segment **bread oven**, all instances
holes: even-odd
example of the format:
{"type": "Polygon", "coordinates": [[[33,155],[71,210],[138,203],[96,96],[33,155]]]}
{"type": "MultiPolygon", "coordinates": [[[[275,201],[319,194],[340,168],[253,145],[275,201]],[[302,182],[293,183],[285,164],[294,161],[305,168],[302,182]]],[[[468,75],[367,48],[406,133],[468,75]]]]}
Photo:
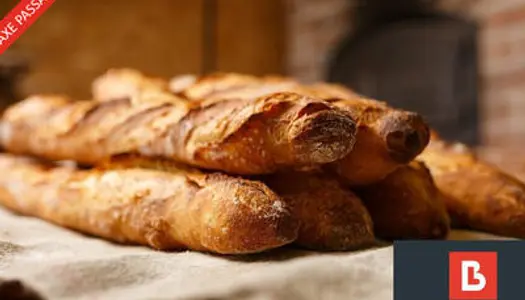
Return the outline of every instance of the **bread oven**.
{"type": "Polygon", "coordinates": [[[340,41],[328,66],[328,79],[351,87],[361,94],[386,101],[393,106],[419,112],[424,115],[428,122],[446,138],[474,145],[479,143],[478,106],[477,27],[476,23],[440,12],[434,9],[433,1],[409,0],[384,1],[380,0],[359,0],[357,6],[352,19],[354,30],[340,41]]]}

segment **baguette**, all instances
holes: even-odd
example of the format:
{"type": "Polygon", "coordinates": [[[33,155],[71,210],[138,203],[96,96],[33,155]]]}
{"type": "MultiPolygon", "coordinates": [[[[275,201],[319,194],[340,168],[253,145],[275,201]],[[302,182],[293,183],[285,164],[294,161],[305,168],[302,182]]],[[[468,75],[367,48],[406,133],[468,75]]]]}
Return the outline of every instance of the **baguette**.
{"type": "MultiPolygon", "coordinates": [[[[207,103],[211,103],[228,99],[238,98],[243,99],[250,99],[278,92],[297,92],[301,94],[306,94],[299,83],[290,78],[275,76],[257,77],[243,74],[229,73],[214,73],[203,77],[195,79],[192,85],[189,85],[184,88],[179,84],[179,90],[174,89],[174,82],[180,82],[179,78],[172,78],[169,84],[171,92],[175,93],[186,99],[207,103]]],[[[309,96],[316,97],[317,95],[310,94],[309,96]]]]}
{"type": "MultiPolygon", "coordinates": [[[[258,181],[263,182],[289,205],[290,209],[300,225],[297,238],[294,243],[301,247],[314,250],[337,251],[359,249],[371,246],[375,240],[372,228],[371,218],[359,198],[349,190],[345,190],[336,180],[327,175],[314,172],[302,172],[288,171],[257,177],[258,181]]],[[[167,160],[128,156],[121,156],[102,164],[102,168],[142,168],[160,170],[167,172],[178,171],[178,166],[167,160]]]]}
{"type": "Polygon", "coordinates": [[[267,76],[260,78],[248,75],[232,73],[215,73],[202,77],[191,74],[180,75],[172,78],[167,82],[158,78],[148,77],[136,70],[130,69],[111,69],[94,80],[92,84],[92,93],[95,100],[100,101],[106,101],[129,97],[136,97],[144,93],[171,93],[181,99],[202,104],[209,104],[227,99],[239,98],[243,99],[259,97],[278,92],[293,92],[323,99],[342,98],[352,98],[358,95],[339,84],[316,83],[311,86],[302,85],[290,78],[279,76],[267,76]]]}
{"type": "Polygon", "coordinates": [[[245,75],[227,73],[217,74],[197,80],[183,92],[178,91],[182,96],[197,99],[204,99],[208,102],[228,98],[243,98],[247,99],[262,95],[269,92],[276,92],[285,90],[324,99],[343,109],[347,110],[358,123],[356,143],[352,152],[344,158],[331,166],[352,186],[360,186],[379,181],[398,167],[411,161],[425,148],[429,141],[429,128],[419,114],[394,109],[382,102],[367,99],[340,85],[324,83],[318,83],[308,86],[302,85],[287,78],[282,79],[278,77],[264,78],[258,78],[245,75]]]}
{"type": "Polygon", "coordinates": [[[314,250],[339,251],[361,249],[371,246],[375,243],[375,239],[371,217],[359,198],[352,192],[342,187],[337,180],[325,174],[289,172],[269,175],[261,180],[293,207],[294,212],[301,223],[298,236],[295,245],[314,250]]]}
{"type": "Polygon", "coordinates": [[[494,166],[479,160],[471,149],[459,143],[449,143],[434,137],[428,148],[418,157],[428,165],[438,187],[445,196],[447,208],[453,221],[453,226],[478,230],[495,234],[519,238],[525,238],[525,184],[494,166]]]}
{"type": "Polygon", "coordinates": [[[290,91],[299,84],[291,79],[283,77],[273,76],[265,76],[263,82],[266,83],[267,89],[261,90],[261,80],[253,76],[231,73],[216,73],[200,78],[198,76],[191,74],[180,75],[172,78],[169,82],[158,78],[148,77],[138,71],[133,69],[124,68],[122,69],[111,69],[95,79],[92,84],[92,93],[94,100],[102,102],[116,99],[125,98],[137,97],[145,93],[159,93],[176,95],[180,99],[205,105],[221,101],[226,98],[221,95],[225,93],[228,99],[239,98],[245,99],[246,97],[254,98],[280,92],[290,91]]]}
{"type": "Polygon", "coordinates": [[[386,240],[409,239],[441,239],[446,237],[450,230],[450,219],[447,213],[443,196],[436,186],[429,171],[422,162],[414,161],[408,165],[402,166],[379,182],[359,189],[357,193],[361,197],[373,220],[375,233],[378,237],[386,240]]]}
{"type": "Polygon", "coordinates": [[[333,104],[347,110],[357,122],[357,128],[356,143],[352,152],[339,161],[331,164],[330,168],[340,174],[350,186],[364,186],[380,181],[399,167],[410,162],[422,152],[429,142],[429,127],[419,114],[391,108],[382,102],[360,98],[330,100],[333,104]]]}
{"type": "Polygon", "coordinates": [[[72,102],[60,97],[33,96],[10,107],[3,116],[0,131],[0,143],[8,151],[18,154],[33,155],[52,160],[74,160],[82,164],[93,165],[112,156],[126,153],[163,157],[207,169],[224,171],[236,174],[264,174],[291,167],[310,167],[334,161],[346,155],[352,148],[355,142],[355,123],[348,113],[336,108],[329,103],[292,93],[273,94],[248,101],[236,99],[214,103],[206,106],[198,106],[180,101],[174,96],[153,92],[139,95],[133,98],[124,98],[105,101],[82,101],[72,102]]]}
{"type": "Polygon", "coordinates": [[[172,168],[170,172],[137,168],[125,168],[80,170],[73,167],[47,164],[32,159],[6,154],[0,154],[0,203],[15,212],[40,218],[59,225],[116,242],[147,245],[157,249],[170,250],[189,249],[224,254],[239,254],[259,252],[292,242],[297,238],[298,224],[292,215],[288,204],[260,182],[235,178],[220,174],[204,174],[192,169],[172,168]]]}
{"type": "Polygon", "coordinates": [[[177,92],[183,97],[187,97],[194,100],[203,98],[207,103],[216,102],[220,99],[239,98],[249,99],[271,92],[288,91],[319,98],[326,100],[347,111],[357,122],[357,135],[355,147],[347,156],[331,165],[331,169],[335,171],[345,179],[346,183],[352,186],[362,186],[376,182],[384,178],[398,167],[412,161],[425,148],[429,141],[429,130],[428,126],[419,114],[391,108],[383,102],[367,99],[340,85],[324,83],[318,83],[308,86],[302,85],[287,78],[281,79],[277,77],[265,78],[259,78],[243,75],[227,73],[225,74],[216,74],[196,80],[183,91],[177,92]]]}
{"type": "MultiPolygon", "coordinates": [[[[136,70],[125,68],[127,69],[111,69],[93,81],[92,86],[92,92],[94,99],[101,101],[109,101],[117,99],[132,98],[136,98],[141,99],[141,96],[146,93],[170,93],[170,87],[166,81],[160,78],[146,77],[136,70]]],[[[182,98],[172,97],[176,100],[183,100],[182,98]]]]}
{"type": "MultiPolygon", "coordinates": [[[[311,85],[303,85],[291,78],[279,76],[271,76],[257,77],[248,75],[232,73],[214,73],[200,78],[194,75],[186,75],[176,76],[170,79],[168,85],[171,92],[191,101],[198,101],[207,103],[221,101],[225,99],[238,98],[246,99],[259,97],[271,93],[288,91],[323,99],[337,99],[355,98],[357,94],[340,85],[319,82],[311,85]]],[[[117,76],[122,83],[118,85],[138,86],[143,85],[154,79],[142,75],[142,84],[138,77],[138,73],[134,83],[128,79],[127,70],[122,70],[119,72],[113,71],[112,79],[116,81],[117,76]]],[[[109,88],[107,93],[99,93],[107,98],[110,92],[109,88]]],[[[132,94],[134,89],[130,88],[127,93],[132,94]]],[[[99,80],[104,80],[105,74],[99,80]]]]}
{"type": "MultiPolygon", "coordinates": [[[[341,160],[330,165],[329,169],[334,170],[344,178],[346,183],[352,186],[361,186],[380,181],[398,167],[411,161],[424,150],[429,141],[429,130],[428,126],[419,114],[391,108],[383,102],[367,99],[340,85],[324,83],[318,83],[310,85],[302,85],[290,78],[275,76],[258,77],[232,73],[217,73],[202,77],[187,75],[172,78],[168,85],[171,92],[189,101],[207,105],[224,101],[224,99],[252,99],[273,93],[286,91],[326,100],[346,111],[357,121],[357,141],[353,150],[341,160]]],[[[114,70],[110,72],[112,81],[122,81],[115,86],[137,87],[128,89],[128,94],[133,96],[133,91],[139,90],[141,86],[148,86],[147,82],[154,80],[136,72],[134,81],[130,80],[126,70],[118,71],[114,70]],[[144,83],[140,83],[139,76],[144,83]]],[[[112,92],[110,87],[105,93],[99,89],[97,93],[101,100],[109,99],[112,92]]],[[[109,75],[103,75],[97,81],[103,81],[109,75]]]]}

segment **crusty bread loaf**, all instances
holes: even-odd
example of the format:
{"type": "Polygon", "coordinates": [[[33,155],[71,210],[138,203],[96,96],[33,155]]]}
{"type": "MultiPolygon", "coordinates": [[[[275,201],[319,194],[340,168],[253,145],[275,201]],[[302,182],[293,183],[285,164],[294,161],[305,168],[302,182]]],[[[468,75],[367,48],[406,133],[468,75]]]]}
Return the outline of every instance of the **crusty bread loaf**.
{"type": "Polygon", "coordinates": [[[408,163],[424,150],[429,141],[429,127],[419,114],[391,108],[382,102],[360,98],[350,98],[348,99],[332,99],[332,103],[348,111],[357,121],[357,130],[356,143],[352,152],[341,160],[331,164],[332,168],[345,179],[347,183],[353,186],[361,186],[377,182],[384,178],[398,167],[408,163]]]}
{"type": "Polygon", "coordinates": [[[385,240],[408,239],[436,239],[445,238],[450,230],[450,220],[447,213],[443,196],[439,191],[434,182],[429,171],[423,163],[418,161],[414,161],[409,164],[400,167],[380,182],[361,188],[357,191],[371,215],[374,223],[374,231],[377,236],[385,240]]]}
{"type": "MultiPolygon", "coordinates": [[[[320,83],[309,85],[303,85],[290,78],[274,76],[260,77],[231,73],[216,73],[202,77],[190,76],[186,75],[172,78],[170,85],[171,91],[180,97],[192,102],[207,104],[221,102],[225,99],[252,99],[273,93],[286,91],[308,96],[324,99],[345,110],[357,121],[357,141],[355,147],[347,156],[331,165],[331,169],[336,171],[345,178],[347,184],[354,186],[360,186],[373,183],[382,179],[398,167],[411,161],[425,148],[429,141],[429,128],[421,116],[415,113],[394,109],[382,102],[367,99],[344,87],[336,84],[320,83]]],[[[128,74],[129,70],[113,70],[110,77],[112,82],[122,81],[117,86],[137,87],[127,89],[127,94],[132,95],[143,86],[151,86],[148,82],[154,80],[134,71],[133,76],[128,74]],[[140,83],[140,75],[145,83],[140,83]]],[[[100,89],[96,94],[102,99],[109,99],[113,93],[110,84],[105,84],[108,88],[106,92],[100,89]]],[[[103,75],[98,81],[103,82],[108,75],[103,75]]]]}
{"type": "Polygon", "coordinates": [[[290,210],[290,206],[261,182],[235,178],[220,174],[204,174],[192,169],[171,168],[170,172],[137,168],[122,168],[112,164],[112,169],[80,170],[70,166],[60,166],[42,163],[33,159],[5,154],[0,154],[0,203],[18,213],[38,217],[62,226],[117,242],[147,245],[159,249],[189,249],[226,254],[236,254],[257,252],[277,247],[294,241],[297,237],[298,225],[290,210]]]}
{"type": "MultiPolygon", "coordinates": [[[[338,251],[364,248],[372,245],[375,240],[370,216],[358,197],[350,191],[344,188],[331,176],[317,172],[303,172],[287,171],[257,177],[258,181],[264,182],[268,186],[286,203],[299,223],[299,231],[295,244],[302,247],[315,250],[338,251]]],[[[167,172],[177,172],[179,167],[171,161],[160,159],[153,159],[137,156],[122,156],[114,158],[111,162],[104,163],[102,167],[111,168],[142,168],[160,170],[167,172]]]]}
{"type": "Polygon", "coordinates": [[[323,83],[319,83],[308,86],[299,84],[288,78],[273,77],[269,79],[229,73],[212,75],[198,80],[179,94],[184,97],[209,103],[234,98],[250,99],[273,92],[287,91],[324,99],[345,110],[357,121],[357,133],[356,144],[351,152],[341,160],[333,163],[331,167],[344,177],[348,184],[354,186],[361,186],[379,181],[398,167],[411,161],[425,148],[429,141],[429,130],[428,126],[420,115],[416,113],[395,109],[379,101],[367,99],[339,85],[323,83]]]}
{"type": "Polygon", "coordinates": [[[337,251],[361,249],[371,246],[375,243],[372,221],[368,212],[358,197],[351,191],[342,187],[338,181],[326,174],[319,173],[292,172],[267,175],[261,180],[291,205],[300,223],[300,227],[298,237],[295,243],[300,246],[314,250],[337,251]]]}
{"type": "MultiPolygon", "coordinates": [[[[203,77],[198,77],[194,75],[182,75],[171,78],[168,84],[169,90],[173,93],[191,101],[195,101],[207,103],[221,101],[225,99],[237,98],[248,99],[263,96],[271,93],[288,91],[323,99],[346,99],[358,97],[356,93],[341,85],[337,84],[320,82],[309,85],[302,84],[292,78],[279,76],[271,76],[257,77],[249,75],[233,73],[214,73],[203,77]]],[[[142,75],[142,83],[139,79],[140,75],[137,71],[131,71],[127,69],[121,70],[112,70],[110,79],[115,83],[115,86],[128,86],[127,90],[122,94],[132,95],[136,93],[138,87],[146,85],[152,86],[148,82],[157,80],[142,75]],[[129,80],[131,76],[130,71],[133,75],[134,81],[129,80]]],[[[112,93],[112,88],[107,83],[107,91],[103,93],[102,89],[98,89],[98,93],[94,92],[102,99],[109,99],[112,93]]],[[[108,74],[104,74],[98,80],[102,82],[105,81],[108,74]]]]}
{"type": "Polygon", "coordinates": [[[241,98],[254,98],[280,92],[294,92],[324,99],[356,97],[355,93],[340,85],[324,83],[316,83],[310,86],[302,85],[291,78],[280,76],[266,76],[261,78],[249,75],[233,73],[215,73],[202,77],[191,74],[178,75],[167,81],[158,78],[148,77],[136,70],[125,68],[123,69],[111,69],[95,79],[92,84],[92,93],[95,100],[100,101],[107,101],[125,98],[136,97],[145,93],[169,93],[179,96],[178,100],[183,100],[208,104],[226,99],[241,98]]]}
{"type": "MultiPolygon", "coordinates": [[[[266,77],[258,78],[253,76],[231,73],[218,73],[196,79],[192,83],[185,86],[179,84],[177,93],[181,96],[195,101],[216,102],[226,99],[237,98],[250,99],[274,92],[288,91],[323,99],[349,112],[358,124],[356,144],[353,150],[345,158],[332,164],[332,168],[345,178],[347,183],[353,186],[361,186],[379,181],[398,167],[411,161],[425,148],[429,141],[429,128],[421,116],[415,113],[392,108],[382,102],[365,98],[339,84],[317,83],[310,85],[302,85],[289,78],[275,77],[266,77]]],[[[177,78],[173,78],[171,82],[177,82],[177,78]]]]}
{"type": "Polygon", "coordinates": [[[428,148],[418,157],[428,165],[438,187],[445,196],[446,205],[455,227],[464,227],[484,231],[495,234],[520,238],[525,238],[525,184],[512,176],[487,163],[480,161],[468,147],[459,143],[450,143],[440,140],[435,134],[428,148]]]}
{"type": "MultiPolygon", "coordinates": [[[[290,78],[275,76],[257,77],[249,75],[233,73],[214,73],[201,77],[197,77],[192,84],[185,87],[181,84],[177,83],[179,90],[175,89],[175,82],[182,81],[176,77],[171,79],[169,85],[172,92],[177,94],[181,97],[193,101],[198,101],[206,103],[210,103],[234,98],[247,99],[255,98],[269,94],[279,92],[291,91],[303,93],[302,86],[296,81],[290,78]]],[[[147,81],[149,78],[144,77],[147,81]]]]}
{"type": "MultiPolygon", "coordinates": [[[[110,69],[102,75],[94,80],[92,84],[92,91],[94,99],[102,101],[109,101],[117,99],[132,98],[136,98],[141,99],[141,95],[145,93],[156,93],[163,92],[170,93],[169,85],[165,80],[158,78],[146,77],[138,71],[133,69],[110,69]]],[[[175,98],[178,100],[182,100],[182,98],[175,98]]]]}
{"type": "Polygon", "coordinates": [[[5,149],[13,153],[33,155],[53,160],[74,160],[84,164],[94,164],[111,156],[126,153],[136,153],[147,156],[160,156],[203,168],[239,174],[263,174],[290,167],[309,167],[334,161],[348,154],[355,142],[355,123],[348,113],[326,102],[292,93],[277,93],[251,100],[232,99],[203,106],[183,102],[167,93],[142,93],[136,97],[115,99],[102,102],[92,101],[81,101],[73,102],[59,97],[34,96],[10,107],[3,116],[0,133],[0,140],[5,149]]]}

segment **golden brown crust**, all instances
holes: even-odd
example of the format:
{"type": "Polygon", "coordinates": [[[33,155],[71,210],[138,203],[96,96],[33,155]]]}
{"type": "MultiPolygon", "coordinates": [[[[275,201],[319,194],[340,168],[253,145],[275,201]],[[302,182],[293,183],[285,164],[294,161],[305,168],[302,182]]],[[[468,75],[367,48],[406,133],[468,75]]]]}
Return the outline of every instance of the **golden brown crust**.
{"type": "Polygon", "coordinates": [[[340,84],[321,82],[316,83],[312,84],[308,87],[312,93],[318,93],[319,97],[323,99],[353,99],[361,97],[360,95],[348,88],[340,84]]]}
{"type": "MultiPolygon", "coordinates": [[[[297,239],[294,243],[302,247],[315,250],[338,251],[360,249],[373,245],[375,239],[372,228],[372,221],[360,199],[350,191],[343,188],[336,179],[324,174],[309,172],[280,172],[274,174],[262,176],[258,178],[278,194],[290,208],[300,225],[297,239]]],[[[170,161],[159,159],[151,159],[140,157],[121,156],[114,158],[111,162],[103,163],[101,168],[125,168],[136,167],[160,170],[168,172],[177,172],[182,168],[170,161]]]]}
{"type": "MultiPolygon", "coordinates": [[[[293,92],[293,88],[297,86],[297,82],[290,78],[273,76],[261,78],[249,75],[233,73],[221,73],[217,72],[196,79],[194,83],[177,92],[181,97],[195,101],[199,101],[209,103],[230,99],[238,98],[245,99],[251,99],[266,95],[273,93],[284,92],[293,92]]],[[[177,91],[172,88],[172,93],[177,91]]],[[[174,80],[172,79],[172,87],[174,80]]]]}
{"type": "Polygon", "coordinates": [[[92,91],[95,101],[105,101],[129,97],[135,97],[143,93],[159,92],[164,93],[171,93],[187,101],[203,104],[209,104],[227,99],[251,99],[274,93],[285,92],[293,92],[307,96],[325,99],[343,99],[359,97],[356,93],[341,85],[321,82],[315,83],[309,86],[301,84],[292,78],[274,75],[261,77],[235,73],[219,72],[200,77],[192,74],[185,74],[172,77],[169,81],[162,81],[161,79],[148,77],[136,70],[130,69],[112,69],[95,79],[92,85],[92,91]]]}
{"type": "MultiPolygon", "coordinates": [[[[303,85],[291,78],[280,76],[270,76],[258,77],[244,74],[219,72],[200,77],[193,75],[184,75],[173,77],[169,84],[171,92],[190,101],[196,101],[202,103],[211,103],[234,98],[251,99],[273,93],[282,92],[292,92],[313,97],[324,99],[340,99],[355,98],[357,94],[341,85],[321,82],[315,83],[311,85],[303,85]]],[[[128,81],[127,85],[133,85],[122,75],[121,81],[128,81]]],[[[148,77],[143,77],[145,82],[149,81],[148,77]]]]}
{"type": "Polygon", "coordinates": [[[92,84],[92,92],[94,99],[101,101],[109,101],[117,99],[122,99],[136,97],[146,93],[154,92],[152,93],[164,92],[169,93],[169,84],[162,79],[158,78],[146,77],[135,69],[111,69],[94,80],[92,84]]]}
{"type": "MultiPolygon", "coordinates": [[[[398,167],[411,161],[425,148],[429,140],[429,128],[420,115],[413,113],[394,109],[383,103],[378,101],[367,99],[340,85],[325,83],[317,83],[310,85],[304,85],[288,77],[271,76],[261,77],[232,73],[215,73],[201,77],[192,76],[189,81],[187,75],[172,79],[172,92],[192,102],[204,104],[220,103],[227,99],[252,99],[278,92],[292,92],[311,97],[324,99],[345,110],[358,122],[357,141],[353,151],[343,159],[332,164],[330,168],[343,176],[348,184],[354,186],[360,186],[376,182],[382,179],[398,167]]],[[[121,81],[127,81],[126,76],[122,76],[121,81]]],[[[145,82],[149,81],[148,77],[143,77],[145,82]]]]}
{"type": "Polygon", "coordinates": [[[394,109],[381,102],[364,98],[348,89],[336,84],[318,83],[309,86],[300,84],[289,78],[273,78],[269,80],[252,76],[229,73],[221,73],[204,77],[196,81],[180,95],[194,100],[203,99],[216,102],[222,99],[237,98],[250,99],[270,92],[289,91],[324,99],[345,110],[358,122],[356,144],[348,156],[339,161],[332,164],[332,168],[345,178],[346,182],[353,186],[364,185],[379,181],[398,167],[411,161],[425,148],[429,141],[429,128],[421,116],[415,113],[394,109]]]}
{"type": "Polygon", "coordinates": [[[418,157],[425,162],[429,167],[437,185],[445,196],[447,207],[455,225],[507,236],[525,238],[525,184],[495,167],[477,159],[473,152],[464,145],[457,143],[448,143],[437,139],[432,141],[428,148],[418,157]]]}
{"type": "Polygon", "coordinates": [[[4,170],[0,175],[0,203],[19,213],[38,217],[62,226],[118,242],[148,245],[158,249],[189,249],[226,254],[236,254],[258,252],[277,247],[292,242],[297,236],[298,224],[291,214],[288,204],[260,182],[234,178],[220,174],[203,174],[197,171],[171,168],[170,172],[132,167],[120,168],[118,164],[110,165],[112,169],[80,170],[65,166],[47,165],[28,158],[2,154],[0,158],[0,167],[4,170]]]}
{"type": "Polygon", "coordinates": [[[103,101],[60,102],[45,96],[35,96],[10,107],[3,116],[0,134],[1,144],[12,153],[29,154],[55,160],[71,159],[86,164],[94,164],[108,157],[124,153],[137,153],[147,156],[162,156],[203,168],[225,171],[238,174],[259,174],[270,173],[283,168],[303,166],[313,166],[334,161],[346,155],[352,148],[355,141],[355,123],[347,113],[325,102],[292,93],[272,94],[249,101],[238,99],[223,101],[204,106],[197,106],[174,99],[170,102],[168,94],[147,93],[134,98],[103,101]]]}
{"type": "Polygon", "coordinates": [[[415,161],[408,165],[400,167],[381,181],[358,190],[358,193],[362,198],[373,219],[375,233],[378,237],[389,240],[404,239],[440,239],[446,237],[450,229],[450,223],[443,197],[435,185],[430,173],[423,163],[415,161]]]}
{"type": "Polygon", "coordinates": [[[294,212],[301,223],[298,237],[295,243],[299,246],[315,250],[341,251],[367,248],[375,243],[372,221],[366,209],[359,198],[349,190],[344,189],[337,180],[327,175],[318,173],[291,172],[269,175],[261,180],[292,206],[294,212]]]}
{"type": "Polygon", "coordinates": [[[340,161],[331,164],[332,168],[336,170],[338,174],[342,175],[346,182],[353,186],[361,186],[377,182],[384,178],[398,167],[411,161],[425,148],[429,141],[429,131],[428,126],[419,114],[393,109],[380,102],[359,98],[355,99],[333,100],[334,104],[347,110],[357,122],[357,130],[356,143],[352,152],[340,161]]]}

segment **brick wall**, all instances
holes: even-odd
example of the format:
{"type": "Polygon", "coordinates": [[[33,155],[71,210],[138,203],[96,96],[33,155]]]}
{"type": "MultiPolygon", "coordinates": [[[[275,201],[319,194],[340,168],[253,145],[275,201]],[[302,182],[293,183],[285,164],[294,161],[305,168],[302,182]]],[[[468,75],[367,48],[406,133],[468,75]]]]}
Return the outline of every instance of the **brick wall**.
{"type": "Polygon", "coordinates": [[[507,0],[493,1],[485,0],[476,5],[474,12],[481,25],[480,40],[480,54],[481,74],[484,85],[482,96],[483,106],[483,131],[486,144],[508,146],[525,143],[525,0],[507,0]]]}
{"type": "MultiPolygon", "coordinates": [[[[514,146],[518,144],[525,144],[525,0],[442,0],[436,5],[440,10],[467,18],[477,20],[480,26],[479,38],[481,90],[480,90],[482,133],[484,144],[491,145],[514,146]]],[[[347,0],[289,0],[288,29],[289,44],[287,69],[289,74],[305,81],[323,80],[327,60],[333,47],[344,33],[352,30],[352,2],[347,0]]]]}

